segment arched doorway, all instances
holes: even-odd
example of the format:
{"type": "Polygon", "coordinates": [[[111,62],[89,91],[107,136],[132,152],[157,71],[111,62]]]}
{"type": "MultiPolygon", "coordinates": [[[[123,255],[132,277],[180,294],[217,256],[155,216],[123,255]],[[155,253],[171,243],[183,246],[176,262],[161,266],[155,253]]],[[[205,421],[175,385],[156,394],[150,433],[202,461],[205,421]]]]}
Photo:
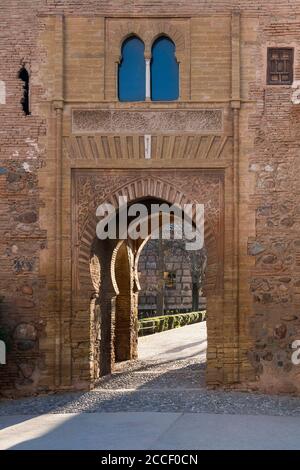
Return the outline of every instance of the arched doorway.
{"type": "Polygon", "coordinates": [[[221,382],[223,371],[221,367],[223,324],[219,317],[223,315],[224,231],[223,176],[222,171],[200,172],[196,177],[187,171],[177,172],[173,175],[168,172],[154,172],[150,175],[132,171],[124,175],[121,172],[110,176],[104,185],[100,175],[81,172],[76,182],[80,186],[84,183],[85,197],[90,191],[89,202],[81,213],[77,206],[77,219],[75,213],[77,263],[74,267],[74,285],[73,310],[75,318],[82,321],[87,311],[83,306],[89,297],[90,322],[88,326],[87,344],[89,348],[89,359],[86,372],[89,376],[91,384],[101,375],[112,372],[116,360],[130,360],[137,356],[137,303],[138,281],[136,261],[139,249],[144,240],[132,242],[116,240],[103,242],[96,240],[95,233],[97,223],[96,210],[99,204],[106,201],[117,208],[118,196],[126,196],[130,205],[136,201],[145,202],[152,200],[164,201],[168,204],[203,203],[205,207],[205,244],[207,251],[207,271],[205,287],[205,293],[208,303],[208,370],[207,377],[210,382],[221,382]],[[96,255],[101,279],[99,283],[91,282],[90,265],[96,255]],[[97,246],[97,250],[91,251],[91,246],[97,246]],[[98,194],[101,186],[102,193],[98,194]]]}

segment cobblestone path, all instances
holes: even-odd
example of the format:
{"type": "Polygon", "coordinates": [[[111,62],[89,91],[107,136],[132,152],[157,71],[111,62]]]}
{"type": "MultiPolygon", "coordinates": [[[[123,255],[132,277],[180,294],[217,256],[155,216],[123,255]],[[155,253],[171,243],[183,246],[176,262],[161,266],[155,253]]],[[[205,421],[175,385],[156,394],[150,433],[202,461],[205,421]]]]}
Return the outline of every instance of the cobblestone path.
{"type": "Polygon", "coordinates": [[[205,387],[205,352],[204,337],[200,338],[197,329],[205,326],[192,325],[173,332],[161,333],[154,338],[147,337],[141,350],[141,360],[119,364],[113,374],[101,379],[93,391],[87,392],[59,393],[16,400],[0,400],[0,415],[33,415],[47,413],[65,413],[122,412],[126,411],[137,412],[169,412],[192,413],[236,414],[245,415],[273,415],[300,416],[300,397],[284,396],[273,396],[254,393],[247,393],[234,391],[210,390],[205,387]],[[182,336],[182,342],[178,343],[178,336],[182,336]]]}

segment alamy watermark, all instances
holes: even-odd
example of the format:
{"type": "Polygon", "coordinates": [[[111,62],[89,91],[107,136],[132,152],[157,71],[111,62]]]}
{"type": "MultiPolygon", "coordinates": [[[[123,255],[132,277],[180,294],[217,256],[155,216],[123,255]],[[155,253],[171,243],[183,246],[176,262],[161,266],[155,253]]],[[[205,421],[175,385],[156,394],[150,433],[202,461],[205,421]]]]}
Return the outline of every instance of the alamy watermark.
{"type": "Polygon", "coordinates": [[[5,365],[6,363],[6,343],[5,345],[4,341],[0,340],[0,365],[5,365]]]}
{"type": "Polygon", "coordinates": [[[120,196],[118,199],[118,208],[109,203],[101,204],[97,209],[96,216],[100,218],[96,229],[97,237],[101,240],[112,239],[110,240],[141,239],[146,240],[150,235],[152,239],[168,239],[184,240],[186,250],[200,250],[204,245],[204,205],[191,203],[181,206],[176,204],[170,205],[166,203],[153,203],[149,204],[145,203],[135,203],[129,206],[127,196],[120,196]],[[172,231],[171,227],[176,223],[176,231],[172,231]]]}
{"type": "Polygon", "coordinates": [[[292,349],[296,349],[295,350],[293,353],[291,358],[293,365],[300,365],[300,340],[295,340],[292,344],[292,349]]]}

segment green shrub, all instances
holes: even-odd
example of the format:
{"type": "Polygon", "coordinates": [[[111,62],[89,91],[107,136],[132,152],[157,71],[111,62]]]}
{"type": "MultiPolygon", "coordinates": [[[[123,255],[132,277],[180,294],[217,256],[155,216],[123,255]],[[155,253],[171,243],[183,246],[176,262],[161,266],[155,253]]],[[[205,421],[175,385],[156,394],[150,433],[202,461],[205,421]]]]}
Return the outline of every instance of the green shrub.
{"type": "Polygon", "coordinates": [[[165,331],[183,326],[200,322],[206,320],[206,311],[201,311],[197,312],[192,312],[172,315],[168,315],[149,318],[141,319],[139,322],[139,336],[143,336],[165,331]]]}

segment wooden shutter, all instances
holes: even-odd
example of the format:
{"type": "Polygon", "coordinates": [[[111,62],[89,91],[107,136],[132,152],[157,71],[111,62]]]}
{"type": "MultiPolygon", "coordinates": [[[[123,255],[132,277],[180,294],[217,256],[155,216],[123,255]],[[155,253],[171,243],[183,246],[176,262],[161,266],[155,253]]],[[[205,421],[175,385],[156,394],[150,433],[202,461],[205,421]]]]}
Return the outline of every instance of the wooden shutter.
{"type": "Polygon", "coordinates": [[[293,66],[294,50],[291,48],[268,48],[268,59],[267,82],[270,85],[289,85],[293,83],[293,66]]]}

